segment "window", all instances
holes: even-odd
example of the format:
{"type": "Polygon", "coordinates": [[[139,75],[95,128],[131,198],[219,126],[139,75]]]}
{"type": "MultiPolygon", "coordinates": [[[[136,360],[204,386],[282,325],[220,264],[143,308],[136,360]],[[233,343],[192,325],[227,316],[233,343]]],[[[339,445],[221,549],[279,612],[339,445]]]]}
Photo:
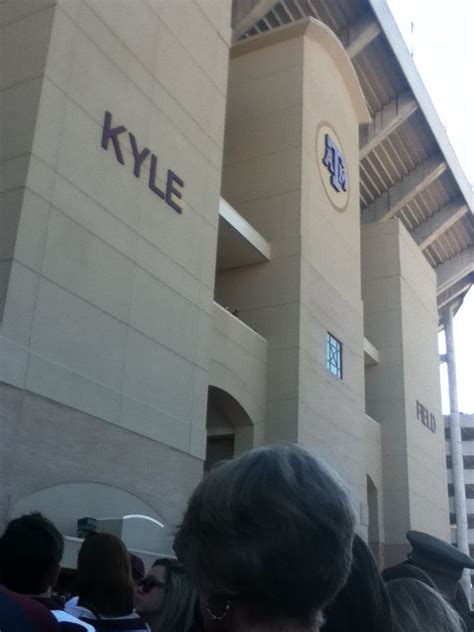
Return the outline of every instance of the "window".
{"type": "Polygon", "coordinates": [[[331,334],[327,333],[326,360],[326,366],[328,371],[333,375],[342,380],[342,343],[331,334]]]}

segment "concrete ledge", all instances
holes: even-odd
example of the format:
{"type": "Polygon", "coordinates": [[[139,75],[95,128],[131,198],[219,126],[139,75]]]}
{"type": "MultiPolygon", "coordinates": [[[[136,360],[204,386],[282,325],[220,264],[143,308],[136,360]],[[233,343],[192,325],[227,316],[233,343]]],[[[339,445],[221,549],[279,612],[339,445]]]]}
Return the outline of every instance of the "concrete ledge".
{"type": "Polygon", "coordinates": [[[364,366],[371,366],[375,365],[379,363],[379,355],[378,351],[374,345],[368,340],[364,337],[363,341],[364,361],[364,366]]]}
{"type": "Polygon", "coordinates": [[[217,256],[217,271],[258,263],[263,263],[270,260],[271,254],[271,244],[256,230],[231,206],[221,197],[219,205],[219,226],[217,256]]]}

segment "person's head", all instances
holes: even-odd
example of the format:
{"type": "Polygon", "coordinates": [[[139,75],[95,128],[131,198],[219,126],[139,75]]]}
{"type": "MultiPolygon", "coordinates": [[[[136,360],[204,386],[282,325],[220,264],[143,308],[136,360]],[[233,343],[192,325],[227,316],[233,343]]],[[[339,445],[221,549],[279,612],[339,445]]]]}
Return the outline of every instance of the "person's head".
{"type": "Polygon", "coordinates": [[[411,563],[402,563],[394,566],[385,568],[382,572],[382,576],[385,582],[391,581],[396,579],[407,578],[415,579],[424,583],[434,589],[436,589],[436,584],[426,572],[411,563]]]}
{"type": "Polygon", "coordinates": [[[137,612],[150,626],[153,632],[184,632],[191,626],[194,604],[193,588],[184,570],[183,566],[178,560],[170,558],[159,558],[155,562],[138,588],[135,597],[135,607],[137,612]]]}
{"type": "Polygon", "coordinates": [[[391,632],[393,628],[392,612],[389,598],[386,588],[370,550],[360,536],[356,535],[353,542],[351,571],[348,579],[344,586],[326,612],[326,621],[323,627],[323,632],[354,632],[357,621],[357,628],[366,632],[391,632]]]}
{"type": "Polygon", "coordinates": [[[90,609],[95,614],[106,616],[123,616],[131,613],[133,609],[133,593],[130,560],[128,552],[122,541],[116,536],[106,533],[92,533],[85,539],[78,554],[77,571],[77,589],[80,605],[90,609]]]}
{"type": "Polygon", "coordinates": [[[460,617],[441,595],[438,591],[418,580],[410,578],[393,579],[387,583],[387,589],[390,596],[395,617],[395,632],[463,632],[464,628],[460,617]]]}
{"type": "Polygon", "coordinates": [[[33,513],[28,515],[24,515],[10,522],[0,539],[0,574],[1,582],[9,589],[19,593],[36,596],[45,594],[55,585],[60,571],[60,565],[64,548],[64,541],[61,534],[51,521],[46,518],[40,513],[33,513]]]}
{"type": "Polygon", "coordinates": [[[131,574],[133,591],[135,596],[140,584],[144,578],[145,574],[145,566],[143,560],[138,556],[136,554],[130,553],[131,574]]]}
{"type": "Polygon", "coordinates": [[[322,461],[296,445],[255,449],[235,459],[218,464],[197,487],[190,500],[181,526],[175,538],[174,548],[199,592],[206,628],[217,625],[231,630],[268,625],[284,625],[286,629],[317,626],[321,612],[342,586],[349,572],[355,520],[349,496],[337,478],[322,461]]]}

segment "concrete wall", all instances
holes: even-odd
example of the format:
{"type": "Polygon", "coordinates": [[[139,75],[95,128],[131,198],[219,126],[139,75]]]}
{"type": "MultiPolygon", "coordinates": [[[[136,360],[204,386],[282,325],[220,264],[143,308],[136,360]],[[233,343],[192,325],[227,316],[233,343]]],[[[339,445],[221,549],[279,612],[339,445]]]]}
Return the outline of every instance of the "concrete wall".
{"type": "MultiPolygon", "coordinates": [[[[22,205],[31,206],[31,192],[24,189],[34,136],[43,82],[42,78],[46,64],[55,12],[55,0],[40,0],[36,3],[5,2],[0,8],[0,30],[2,41],[2,52],[0,82],[0,105],[2,113],[2,137],[0,145],[0,167],[1,171],[0,194],[0,317],[2,319],[10,277],[14,283],[21,273],[13,261],[15,246],[19,225],[22,205]]],[[[33,170],[39,166],[34,163],[33,170]]]]}
{"type": "Polygon", "coordinates": [[[304,68],[302,145],[301,234],[301,293],[300,326],[298,439],[305,445],[317,449],[336,466],[350,485],[363,517],[366,498],[363,333],[363,317],[360,287],[360,245],[359,162],[358,140],[359,118],[352,102],[353,93],[347,79],[347,70],[338,63],[331,49],[319,40],[306,36],[304,43],[304,68]],[[328,185],[329,173],[322,163],[324,153],[319,145],[319,126],[328,124],[345,158],[348,193],[336,192],[328,185]],[[343,343],[343,378],[339,379],[328,372],[326,365],[326,340],[328,331],[343,343]]]}
{"type": "Polygon", "coordinates": [[[365,414],[365,461],[367,477],[367,507],[361,521],[367,535],[367,539],[380,568],[384,568],[385,544],[384,507],[383,471],[382,456],[382,428],[380,424],[365,414]]]}
{"type": "Polygon", "coordinates": [[[265,435],[268,442],[276,439],[297,440],[297,428],[299,328],[300,228],[301,139],[303,86],[303,38],[298,38],[244,53],[239,45],[234,48],[229,69],[228,101],[222,186],[222,196],[273,245],[270,263],[252,265],[221,272],[216,276],[216,301],[222,304],[235,306],[242,320],[268,340],[268,391],[265,435]]]}
{"type": "Polygon", "coordinates": [[[392,563],[404,558],[408,545],[404,536],[409,528],[425,531],[442,538],[448,538],[447,501],[444,456],[444,430],[442,424],[437,341],[436,277],[433,271],[411,238],[398,220],[394,219],[380,224],[362,226],[362,290],[365,318],[365,336],[378,348],[380,363],[366,369],[366,412],[382,425],[382,443],[386,555],[387,563],[392,563]],[[417,416],[417,400],[437,419],[436,432],[432,432],[417,416]]]}
{"type": "Polygon", "coordinates": [[[100,500],[97,484],[112,488],[103,509],[118,512],[117,497],[121,499],[123,513],[133,513],[139,502],[141,507],[148,506],[153,510],[167,525],[176,525],[182,517],[182,509],[202,472],[202,461],[190,456],[184,458],[180,452],[131,430],[117,426],[24,390],[0,383],[0,478],[2,482],[2,493],[0,497],[0,526],[23,508],[43,510],[55,520],[57,508],[53,506],[52,498],[62,498],[63,508],[57,513],[60,524],[69,531],[85,510],[95,511],[100,500]],[[77,494],[77,504],[65,499],[73,488],[77,494]],[[81,487],[67,487],[68,483],[78,483],[81,487]]]}
{"type": "MultiPolygon", "coordinates": [[[[18,3],[12,0],[2,4],[3,31],[8,53],[2,61],[2,97],[14,117],[1,158],[6,160],[8,195],[5,202],[18,222],[5,257],[11,269],[0,335],[0,381],[64,404],[64,429],[70,424],[69,410],[75,409],[173,448],[184,464],[175,481],[178,495],[187,487],[187,467],[197,474],[193,458],[204,459],[209,340],[213,310],[213,292],[230,30],[230,1],[190,0],[179,7],[172,0],[143,2],[88,0],[18,3]],[[105,111],[112,113],[111,126],[123,126],[128,130],[103,143],[105,111]],[[133,159],[132,133],[139,149],[150,149],[139,169],[133,159]],[[158,158],[155,179],[152,153],[158,158]]],[[[91,479],[101,469],[91,463],[91,479]]],[[[36,432],[22,439],[36,442],[36,432]]]]}
{"type": "Polygon", "coordinates": [[[223,412],[227,419],[212,420],[214,428],[230,426],[236,437],[236,450],[239,451],[260,445],[264,442],[265,430],[265,420],[267,365],[267,340],[215,302],[210,350],[209,385],[219,389],[233,398],[245,412],[246,421],[239,422],[240,415],[232,416],[232,406],[227,407],[223,401],[223,412]]]}
{"type": "Polygon", "coordinates": [[[364,453],[363,356],[362,304],[360,294],[360,252],[358,170],[358,127],[361,109],[356,108],[358,84],[352,84],[348,76],[353,70],[340,45],[322,25],[310,21],[276,33],[259,36],[233,47],[230,67],[222,194],[272,245],[271,262],[218,273],[216,281],[216,301],[237,307],[240,317],[268,340],[268,391],[265,441],[293,440],[317,450],[339,469],[350,484],[362,508],[366,503],[366,478],[364,453]],[[337,209],[322,183],[329,173],[318,169],[323,157],[316,143],[320,123],[329,123],[341,141],[350,182],[345,209],[337,209]],[[340,338],[344,346],[345,375],[342,381],[332,376],[326,370],[326,337],[328,331],[340,338]]]}

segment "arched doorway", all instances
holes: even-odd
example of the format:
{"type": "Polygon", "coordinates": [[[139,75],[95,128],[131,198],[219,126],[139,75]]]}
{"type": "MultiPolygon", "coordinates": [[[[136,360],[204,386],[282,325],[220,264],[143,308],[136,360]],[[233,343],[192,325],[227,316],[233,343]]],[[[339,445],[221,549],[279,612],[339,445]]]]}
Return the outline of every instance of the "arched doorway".
{"type": "Polygon", "coordinates": [[[379,567],[381,563],[380,538],[379,511],[378,493],[377,488],[370,476],[367,476],[367,493],[368,515],[368,543],[371,550],[379,567]]]}
{"type": "Polygon", "coordinates": [[[239,402],[230,394],[218,387],[210,386],[208,394],[207,415],[207,442],[205,468],[206,471],[218,461],[232,458],[233,456],[254,446],[254,427],[251,419],[239,402]]]}

